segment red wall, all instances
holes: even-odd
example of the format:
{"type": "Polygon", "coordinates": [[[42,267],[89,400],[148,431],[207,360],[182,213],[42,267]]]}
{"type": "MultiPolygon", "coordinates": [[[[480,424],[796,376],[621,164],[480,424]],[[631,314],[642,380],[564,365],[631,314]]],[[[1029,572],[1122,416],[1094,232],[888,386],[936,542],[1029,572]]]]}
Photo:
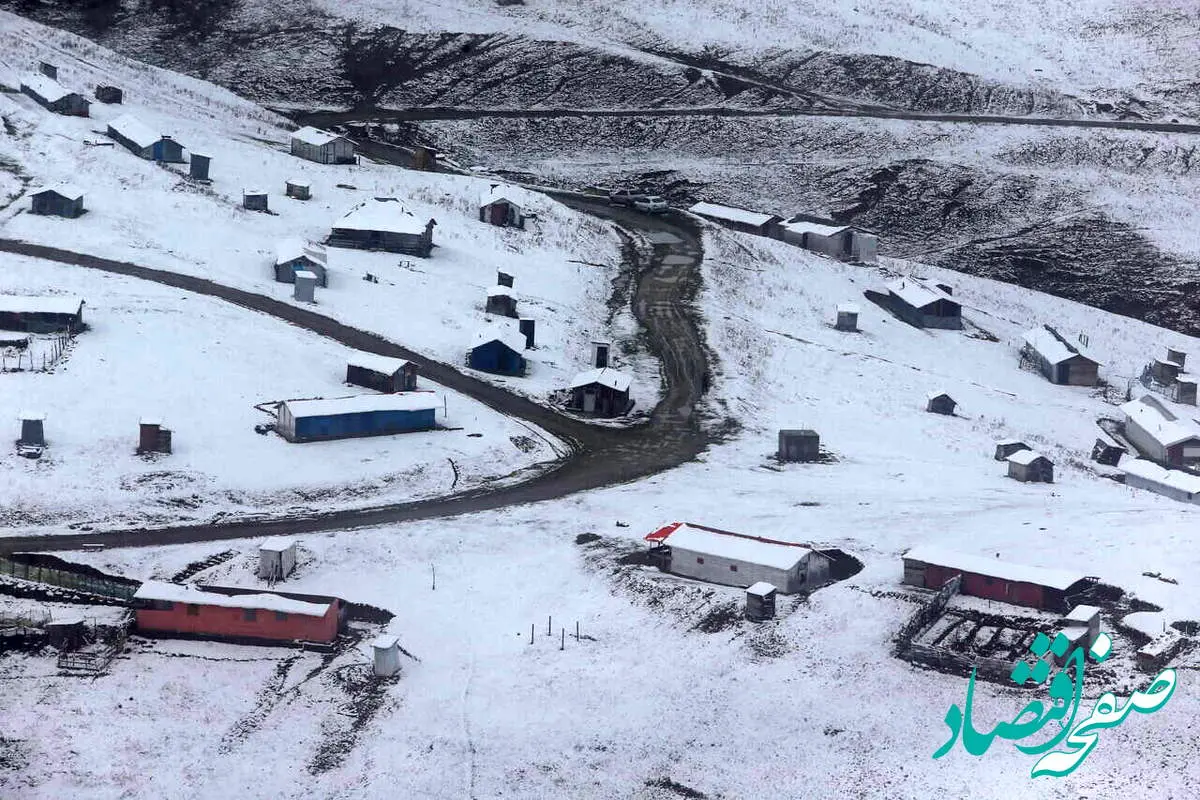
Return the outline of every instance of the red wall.
{"type": "MultiPolygon", "coordinates": [[[[959,591],[964,595],[980,597],[1040,609],[1046,607],[1043,586],[1021,582],[1012,582],[971,573],[962,572],[963,578],[959,591]]],[[[948,579],[961,572],[930,564],[925,571],[925,583],[927,588],[939,589],[948,579]]]]}
{"type": "Polygon", "coordinates": [[[199,604],[197,615],[187,614],[188,603],[174,602],[172,611],[141,608],[136,609],[136,625],[140,631],[166,633],[181,633],[221,637],[266,639],[291,641],[298,640],[321,642],[331,642],[336,638],[338,629],[338,612],[336,603],[331,604],[323,618],[289,613],[286,619],[277,619],[274,611],[257,609],[255,621],[245,620],[243,609],[199,604]]]}

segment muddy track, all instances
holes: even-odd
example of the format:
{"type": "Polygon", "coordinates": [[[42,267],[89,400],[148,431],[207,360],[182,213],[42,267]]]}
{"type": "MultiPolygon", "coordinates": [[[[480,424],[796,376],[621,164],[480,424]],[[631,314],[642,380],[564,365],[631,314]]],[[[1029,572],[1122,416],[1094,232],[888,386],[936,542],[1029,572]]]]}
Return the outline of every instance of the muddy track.
{"type": "Polygon", "coordinates": [[[563,198],[570,206],[614,221],[627,230],[637,231],[655,243],[649,263],[627,264],[635,273],[634,315],[647,331],[651,350],[663,364],[664,395],[651,414],[649,423],[626,429],[605,428],[571,418],[382,338],[304,308],[199,278],[26,242],[0,239],[0,251],[135,277],[222,300],[265,314],[359,350],[412,360],[428,379],[482,402],[497,411],[538,426],[568,443],[573,452],[554,466],[521,484],[494,488],[484,487],[440,498],[290,518],[55,535],[0,537],[0,551],[79,549],[84,544],[101,543],[108,547],[150,546],[355,528],[457,515],[558,498],[580,491],[631,481],[688,462],[707,446],[709,439],[695,412],[702,395],[701,377],[708,368],[702,334],[691,303],[698,288],[702,247],[698,228],[682,216],[649,217],[580,198],[563,198]]]}

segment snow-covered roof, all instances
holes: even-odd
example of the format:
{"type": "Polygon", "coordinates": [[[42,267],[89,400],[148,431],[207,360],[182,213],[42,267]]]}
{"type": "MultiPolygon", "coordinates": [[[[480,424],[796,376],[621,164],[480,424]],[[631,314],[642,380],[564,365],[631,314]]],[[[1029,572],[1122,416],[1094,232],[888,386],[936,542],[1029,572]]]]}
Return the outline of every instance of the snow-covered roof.
{"type": "Polygon", "coordinates": [[[485,206],[498,201],[505,201],[519,207],[527,207],[539,201],[540,195],[520,187],[504,184],[489,186],[480,192],[480,205],[485,206]]]}
{"type": "Polygon", "coordinates": [[[1010,581],[1029,583],[1060,590],[1064,590],[1084,579],[1086,575],[1068,570],[1046,568],[1014,564],[996,559],[960,553],[932,546],[922,546],[911,549],[903,555],[905,559],[1010,581]]]}
{"type": "Polygon", "coordinates": [[[397,636],[390,634],[381,634],[372,641],[371,646],[376,649],[380,649],[384,650],[396,648],[399,644],[399,640],[397,636]]]}
{"type": "Polygon", "coordinates": [[[836,306],[837,313],[858,314],[861,312],[860,306],[852,303],[843,303],[836,306]]]}
{"type": "Polygon", "coordinates": [[[768,582],[760,581],[747,588],[746,592],[748,594],[760,597],[764,597],[773,592],[777,591],[777,587],[768,582]]]}
{"type": "Polygon", "coordinates": [[[1123,459],[1118,467],[1128,475],[1134,475],[1146,480],[1185,492],[1195,494],[1200,492],[1200,477],[1177,470],[1168,470],[1159,465],[1144,459],[1123,459]]]}
{"type": "Polygon", "coordinates": [[[423,222],[405,208],[394,198],[373,198],[358,204],[333,224],[334,229],[369,231],[379,231],[404,234],[421,234],[425,232],[428,221],[423,222]]]}
{"type": "Polygon", "coordinates": [[[290,538],[277,538],[275,539],[269,539],[260,544],[260,551],[277,552],[284,552],[295,547],[296,541],[290,538]]]}
{"type": "Polygon", "coordinates": [[[175,602],[232,608],[264,610],[324,618],[332,603],[317,603],[295,600],[268,593],[229,595],[208,591],[203,591],[193,586],[151,580],[143,583],[132,597],[141,600],[175,602]]]}
{"type": "Polygon", "coordinates": [[[790,570],[811,553],[812,549],[804,545],[727,532],[687,523],[674,523],[644,537],[648,541],[654,541],[692,552],[757,564],[783,570],[790,570]]]}
{"type": "Polygon", "coordinates": [[[435,395],[429,392],[363,395],[327,399],[283,401],[294,418],[302,418],[318,416],[328,416],[377,411],[419,411],[436,409],[438,405],[435,395]]]}
{"type": "Polygon", "coordinates": [[[927,394],[927,399],[932,400],[943,396],[949,399],[954,400],[946,391],[941,390],[937,390],[927,394]]]}
{"type": "Polygon", "coordinates": [[[306,188],[310,188],[312,186],[308,180],[294,179],[287,179],[286,182],[287,185],[306,188]]]}
{"type": "Polygon", "coordinates": [[[619,371],[609,368],[600,368],[586,371],[578,374],[569,385],[573,389],[595,384],[599,384],[620,392],[627,391],[631,384],[631,377],[619,371]]]}
{"type": "Polygon", "coordinates": [[[22,421],[43,421],[47,418],[45,412],[30,410],[26,410],[19,412],[18,419],[22,421]]]}
{"type": "Polygon", "coordinates": [[[65,198],[73,201],[81,199],[84,194],[83,190],[73,184],[65,183],[56,185],[37,188],[30,191],[30,195],[34,196],[50,192],[55,193],[65,198]]]}
{"type": "Polygon", "coordinates": [[[292,138],[314,146],[323,146],[342,137],[338,134],[308,126],[306,126],[290,134],[292,138]]]}
{"type": "Polygon", "coordinates": [[[309,281],[315,281],[319,280],[319,276],[316,273],[306,269],[307,270],[299,270],[295,271],[294,276],[298,281],[302,280],[309,281]]]}
{"type": "Polygon", "coordinates": [[[1043,325],[1026,332],[1023,337],[1026,344],[1036,351],[1051,364],[1058,364],[1079,355],[1098,364],[1097,359],[1090,358],[1080,346],[1072,344],[1068,346],[1043,325]]]}
{"type": "Polygon", "coordinates": [[[471,348],[476,348],[494,341],[498,341],[517,353],[521,353],[525,350],[526,338],[518,329],[503,325],[492,325],[479,330],[474,336],[471,348]]]}
{"type": "Polygon", "coordinates": [[[326,261],[326,250],[323,245],[311,243],[297,237],[291,237],[278,242],[276,246],[276,265],[283,264],[299,258],[306,258],[324,266],[326,261]]]}
{"type": "Polygon", "coordinates": [[[896,280],[888,284],[886,288],[893,294],[914,308],[922,308],[940,300],[945,300],[960,305],[955,298],[933,285],[919,279],[909,277],[896,280]]]}
{"type": "Polygon", "coordinates": [[[1005,460],[1020,465],[1027,466],[1033,463],[1036,459],[1046,458],[1045,456],[1031,449],[1024,449],[1016,452],[1008,456],[1005,460]]]}
{"type": "Polygon", "coordinates": [[[27,87],[47,102],[53,103],[71,94],[71,92],[56,81],[40,73],[27,73],[20,78],[21,87],[27,87]]]}
{"type": "Polygon", "coordinates": [[[131,114],[125,114],[109,122],[108,127],[130,141],[142,148],[150,147],[164,137],[157,133],[143,122],[131,114]]]}
{"type": "Polygon", "coordinates": [[[515,293],[513,288],[501,285],[496,285],[487,290],[487,297],[500,296],[515,297],[515,293]]]}
{"type": "Polygon", "coordinates": [[[1090,605],[1077,605],[1066,615],[1062,619],[1069,622],[1088,623],[1091,619],[1102,611],[1099,607],[1090,605]]]}
{"type": "Polygon", "coordinates": [[[1128,418],[1164,447],[1170,447],[1192,439],[1200,439],[1200,426],[1191,421],[1177,419],[1153,398],[1148,395],[1135,399],[1120,406],[1120,410],[1126,414],[1128,418]]]}
{"type": "Polygon", "coordinates": [[[1198,380],[1197,376],[1189,373],[1179,373],[1176,377],[1176,383],[1184,383],[1195,384],[1198,380]]]}
{"type": "Polygon", "coordinates": [[[1029,447],[1026,443],[1020,440],[1012,439],[1006,440],[998,440],[994,443],[998,446],[1016,445],[1020,445],[1024,447],[1029,447]]]}
{"type": "Polygon", "coordinates": [[[139,425],[156,425],[160,426],[164,424],[163,418],[158,416],[144,416],[139,419],[139,425]]]}
{"type": "Polygon", "coordinates": [[[356,352],[348,360],[348,365],[380,373],[386,375],[393,375],[410,363],[408,360],[393,358],[370,353],[356,352]]]}
{"type": "Polygon", "coordinates": [[[756,226],[762,226],[774,220],[780,220],[778,216],[705,202],[698,202],[688,209],[691,213],[701,216],[756,226]]]}
{"type": "Polygon", "coordinates": [[[0,295],[0,312],[13,313],[33,313],[74,315],[79,312],[84,302],[80,297],[50,296],[0,295]]]}
{"type": "Polygon", "coordinates": [[[782,226],[785,230],[793,233],[802,234],[808,233],[826,237],[835,235],[850,229],[851,226],[834,226],[805,221],[784,222],[782,226]]]}
{"type": "Polygon", "coordinates": [[[256,188],[248,188],[243,190],[243,195],[246,196],[253,197],[267,195],[268,192],[264,190],[256,188]]]}

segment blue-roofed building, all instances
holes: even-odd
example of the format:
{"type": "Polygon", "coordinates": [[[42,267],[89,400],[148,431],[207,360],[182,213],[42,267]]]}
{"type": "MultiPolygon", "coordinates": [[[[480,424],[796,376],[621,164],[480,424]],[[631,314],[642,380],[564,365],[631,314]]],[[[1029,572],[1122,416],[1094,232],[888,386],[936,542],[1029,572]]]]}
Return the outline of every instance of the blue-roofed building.
{"type": "Polygon", "coordinates": [[[523,354],[526,338],[515,328],[493,325],[476,334],[470,353],[468,364],[471,368],[496,374],[520,376],[525,374],[526,362],[523,354]]]}
{"type": "Polygon", "coordinates": [[[436,425],[435,415],[438,404],[436,396],[428,391],[404,394],[368,395],[327,399],[286,401],[279,404],[277,430],[288,441],[301,442],[393,434],[433,429],[436,425]]]}

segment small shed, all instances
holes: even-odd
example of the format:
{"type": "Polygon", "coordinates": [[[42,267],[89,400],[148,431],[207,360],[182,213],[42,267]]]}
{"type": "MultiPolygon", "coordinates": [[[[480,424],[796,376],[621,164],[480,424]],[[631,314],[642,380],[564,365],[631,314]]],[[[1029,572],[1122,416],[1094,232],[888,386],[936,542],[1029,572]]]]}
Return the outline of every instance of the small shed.
{"type": "Polygon", "coordinates": [[[960,591],[962,595],[979,597],[1012,604],[1064,613],[1076,604],[1070,600],[1095,581],[1076,571],[1019,565],[993,558],[960,553],[933,546],[922,546],[910,550],[903,555],[903,584],[937,590],[956,575],[961,575],[960,591]]]}
{"type": "Polygon", "coordinates": [[[958,329],[963,328],[961,304],[954,300],[950,287],[943,284],[934,285],[914,277],[907,277],[887,284],[889,306],[896,315],[913,326],[921,328],[958,329]]]}
{"type": "Polygon", "coordinates": [[[935,391],[927,395],[926,411],[932,413],[944,415],[954,415],[955,410],[957,403],[949,394],[943,391],[935,391]]]}
{"type": "Polygon", "coordinates": [[[994,460],[999,461],[1004,461],[1011,455],[1019,451],[1032,449],[1025,443],[1018,440],[1004,440],[995,442],[994,460]]]}
{"type": "Polygon", "coordinates": [[[875,235],[833,222],[816,222],[799,215],[781,224],[782,238],[785,242],[843,261],[873,263],[877,261],[878,240],[875,235]]]}
{"type": "Polygon", "coordinates": [[[1067,628],[1082,628],[1084,632],[1082,646],[1086,649],[1092,646],[1100,634],[1101,608],[1091,605],[1077,605],[1060,620],[1067,628]]]}
{"type": "Polygon", "coordinates": [[[260,544],[257,576],[261,579],[272,581],[282,580],[291,575],[295,568],[296,562],[296,541],[289,538],[282,539],[270,539],[260,544]]]}
{"type": "Polygon", "coordinates": [[[183,146],[169,135],[159,134],[132,114],[125,114],[110,122],[107,127],[107,135],[135,154],[145,159],[168,163],[184,163],[183,146]]]}
{"type": "Polygon", "coordinates": [[[164,426],[161,418],[145,417],[139,421],[139,443],[136,452],[140,454],[158,452],[168,454],[172,452],[172,431],[164,426]]]}
{"type": "Polygon", "coordinates": [[[384,633],[372,641],[373,659],[373,675],[381,677],[390,677],[400,671],[400,650],[398,637],[384,633]]]}
{"type": "Polygon", "coordinates": [[[488,288],[485,309],[485,313],[517,319],[515,292],[511,288],[498,285],[488,288]]]}
{"type": "Polygon", "coordinates": [[[1137,651],[1135,655],[1135,660],[1139,669],[1151,673],[1157,672],[1165,668],[1190,640],[1174,628],[1168,628],[1137,651]]]}
{"type": "Polygon", "coordinates": [[[732,532],[690,523],[674,522],[644,537],[655,549],[654,561],[672,574],[731,586],[750,587],[760,582],[768,582],[782,594],[791,594],[816,588],[826,583],[830,576],[830,560],[824,555],[804,544],[732,532]]]}
{"type": "Polygon", "coordinates": [[[1022,358],[1029,359],[1050,383],[1065,385],[1094,386],[1098,383],[1099,362],[1087,356],[1079,346],[1068,341],[1053,327],[1046,325],[1025,332],[1022,358]]]}
{"type": "Polygon", "coordinates": [[[102,103],[109,104],[121,104],[123,101],[123,91],[119,87],[104,85],[98,85],[94,93],[96,100],[102,103]]]}
{"type": "Polygon", "coordinates": [[[39,64],[39,73],[47,77],[52,80],[57,80],[58,76],[58,70],[57,66],[45,61],[41,61],[39,64]]]}
{"type": "Polygon", "coordinates": [[[591,341],[591,365],[595,368],[604,368],[609,365],[611,348],[611,343],[606,341],[591,341]]]}
{"type": "Polygon", "coordinates": [[[513,275],[504,271],[497,271],[497,286],[513,288],[515,279],[513,275]]]}
{"type": "Polygon", "coordinates": [[[1197,406],[1197,378],[1191,374],[1185,373],[1180,373],[1171,387],[1170,396],[1173,401],[1180,404],[1197,406]]]}
{"type": "Polygon", "coordinates": [[[355,353],[348,361],[345,382],[386,393],[413,391],[417,390],[417,365],[411,361],[387,357],[369,353],[355,353]]]}
{"type": "Polygon", "coordinates": [[[50,333],[64,331],[73,334],[83,330],[82,316],[84,301],[78,297],[60,296],[25,296],[0,294],[0,329],[38,333],[50,333]]]}
{"type": "Polygon", "coordinates": [[[629,396],[631,377],[609,367],[585,371],[577,375],[570,385],[571,399],[571,408],[580,412],[608,418],[619,416],[628,412],[633,404],[629,396]]]}
{"type": "Polygon", "coordinates": [[[1151,364],[1151,374],[1155,382],[1164,385],[1169,385],[1173,383],[1181,370],[1181,366],[1169,360],[1155,358],[1151,364]]]}
{"type": "Polygon", "coordinates": [[[306,126],[292,133],[290,139],[290,150],[292,155],[312,161],[327,164],[352,164],[356,161],[354,144],[344,136],[312,127],[306,126]]]}
{"type": "Polygon", "coordinates": [[[19,413],[18,418],[21,423],[21,432],[16,444],[41,447],[45,445],[44,428],[45,412],[27,410],[19,413]]]}
{"type": "Polygon", "coordinates": [[[1187,355],[1184,351],[1173,348],[1167,348],[1167,360],[1177,364],[1181,370],[1186,369],[1186,365],[1187,355]]]}
{"type": "Polygon", "coordinates": [[[307,200],[311,199],[311,183],[305,180],[293,179],[288,179],[285,184],[285,188],[286,196],[294,199],[303,200],[307,200]]]}
{"type": "Polygon", "coordinates": [[[361,202],[334,223],[327,243],[333,246],[401,253],[429,258],[433,246],[432,232],[437,222],[431,218],[423,221],[408,210],[394,197],[378,197],[361,202]]]}
{"type": "Polygon", "coordinates": [[[71,652],[79,649],[86,644],[86,630],[84,618],[75,616],[67,616],[59,618],[55,618],[45,624],[48,644],[62,652],[71,652]]]}
{"type": "Polygon", "coordinates": [[[295,272],[293,298],[298,301],[302,302],[315,303],[315,289],[318,284],[319,276],[314,272],[307,270],[300,270],[295,272]]]}
{"type": "Polygon", "coordinates": [[[776,602],[777,588],[769,582],[760,581],[747,588],[746,595],[745,618],[750,621],[759,622],[774,619],[776,612],[776,602]]]}
{"type": "Polygon", "coordinates": [[[1006,459],[1008,466],[1008,477],[1023,482],[1036,482],[1053,483],[1053,463],[1046,457],[1032,450],[1022,450],[1009,455],[1006,459]]]}
{"type": "Polygon", "coordinates": [[[493,184],[481,194],[479,210],[479,220],[493,225],[524,228],[526,216],[522,203],[527,203],[528,191],[515,187],[493,184]]]}
{"type": "Polygon", "coordinates": [[[689,212],[734,230],[781,239],[782,233],[780,226],[783,222],[783,217],[776,215],[758,212],[706,202],[699,202],[688,208],[689,212]]]}
{"type": "Polygon", "coordinates": [[[268,205],[268,192],[258,189],[243,189],[243,207],[248,210],[264,212],[269,210],[268,205]]]}
{"type": "Polygon", "coordinates": [[[43,74],[30,73],[21,78],[20,91],[48,110],[63,115],[89,117],[90,102],[80,94],[70,91],[61,85],[54,79],[43,74]]]}
{"type": "Polygon", "coordinates": [[[327,286],[327,251],[323,245],[312,243],[297,237],[291,237],[277,243],[275,253],[275,281],[294,284],[296,273],[303,271],[314,273],[317,277],[317,285],[323,287],[327,286]]]}
{"type": "Polygon", "coordinates": [[[316,400],[290,400],[279,403],[277,429],[282,437],[291,442],[303,442],[395,434],[429,430],[436,427],[435,413],[440,404],[432,391],[400,394],[366,395],[316,400]]]}
{"type": "Polygon", "coordinates": [[[1118,466],[1121,460],[1127,453],[1125,447],[1118,443],[1110,436],[1102,433],[1095,441],[1091,455],[1092,460],[1100,464],[1108,466],[1118,466]]]}
{"type": "Polygon", "coordinates": [[[860,312],[860,308],[857,304],[843,303],[836,306],[836,321],[835,328],[841,331],[858,332],[858,319],[860,312]]]}
{"type": "Polygon", "coordinates": [[[777,457],[780,462],[811,462],[819,459],[820,449],[820,440],[817,432],[807,429],[786,429],[779,431],[777,457]]]}
{"type": "Polygon", "coordinates": [[[536,320],[529,318],[522,318],[518,320],[518,328],[520,332],[525,338],[525,345],[526,349],[534,349],[536,342],[536,320]]]}
{"type": "Polygon", "coordinates": [[[524,375],[526,368],[526,361],[522,354],[525,348],[525,337],[517,330],[502,326],[493,325],[481,330],[475,335],[467,364],[473,369],[496,374],[519,376],[524,375]]]}
{"type": "Polygon", "coordinates": [[[62,184],[57,186],[33,190],[31,194],[31,212],[40,215],[50,215],[71,218],[76,218],[84,213],[84,192],[76,186],[69,184],[62,184]]]}
{"type": "Polygon", "coordinates": [[[210,176],[211,156],[204,154],[193,152],[190,153],[189,168],[189,175],[192,179],[203,182],[210,182],[210,176]]]}

